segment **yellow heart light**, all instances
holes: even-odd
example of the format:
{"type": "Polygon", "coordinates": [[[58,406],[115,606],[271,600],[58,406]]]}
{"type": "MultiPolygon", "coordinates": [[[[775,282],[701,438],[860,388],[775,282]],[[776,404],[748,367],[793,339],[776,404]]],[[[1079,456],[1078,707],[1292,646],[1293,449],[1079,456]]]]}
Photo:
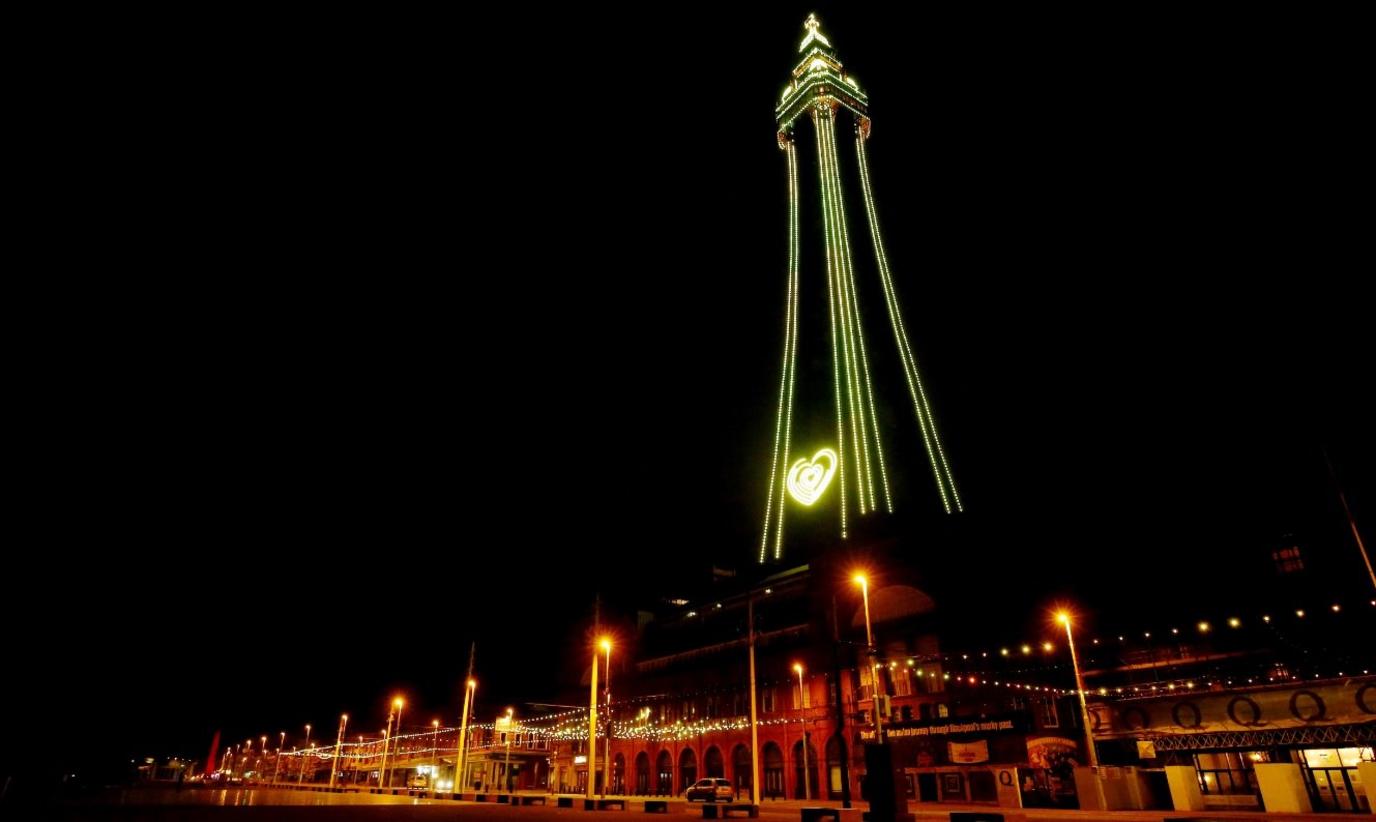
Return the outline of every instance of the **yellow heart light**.
{"type": "Polygon", "coordinates": [[[804,505],[810,506],[822,495],[828,486],[835,472],[838,460],[834,451],[828,448],[822,448],[811,459],[801,458],[794,463],[787,474],[786,483],[788,490],[795,500],[804,505]]]}

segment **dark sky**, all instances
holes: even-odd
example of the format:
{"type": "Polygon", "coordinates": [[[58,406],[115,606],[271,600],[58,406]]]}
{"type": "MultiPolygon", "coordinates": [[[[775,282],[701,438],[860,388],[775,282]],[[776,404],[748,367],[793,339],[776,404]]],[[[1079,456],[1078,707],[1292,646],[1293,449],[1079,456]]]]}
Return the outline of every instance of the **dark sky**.
{"type": "MultiPolygon", "coordinates": [[[[811,9],[872,101],[871,163],[879,211],[911,334],[967,505],[975,560],[934,562],[961,594],[945,604],[961,620],[1016,639],[1055,595],[1118,612],[1189,614],[1292,539],[1334,571],[1335,588],[1362,581],[1319,451],[1326,446],[1370,541],[1376,506],[1369,432],[1370,310],[1372,152],[1351,26],[1339,19],[965,12],[895,17],[888,4],[807,4],[741,12],[729,5],[542,12],[520,5],[460,16],[214,16],[56,23],[51,35],[83,70],[60,69],[67,93],[46,102],[78,122],[57,141],[89,184],[74,262],[38,304],[47,328],[35,358],[43,450],[27,492],[43,522],[11,545],[30,570],[9,574],[8,643],[47,739],[81,738],[49,761],[91,763],[132,753],[200,755],[218,726],[232,739],[329,724],[343,710],[380,729],[388,693],[402,688],[424,717],[455,715],[468,642],[479,642],[479,670],[495,701],[549,698],[562,686],[564,652],[588,619],[594,590],[624,602],[697,580],[711,563],[748,566],[758,535],[777,387],[786,249],[785,175],[772,115],[811,9]]],[[[934,498],[917,449],[899,457],[900,502],[920,510],[934,498]]],[[[913,423],[894,369],[878,389],[896,427],[913,423]]],[[[870,346],[889,344],[882,314],[871,312],[870,346]]]]}

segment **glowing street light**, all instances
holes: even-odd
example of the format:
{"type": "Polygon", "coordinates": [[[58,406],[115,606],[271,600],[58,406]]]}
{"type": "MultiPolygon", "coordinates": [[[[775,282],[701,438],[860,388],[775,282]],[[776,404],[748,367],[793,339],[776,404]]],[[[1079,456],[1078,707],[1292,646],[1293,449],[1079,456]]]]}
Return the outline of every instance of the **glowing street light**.
{"type": "Polygon", "coordinates": [[[387,763],[390,745],[390,738],[393,736],[400,737],[401,712],[405,701],[399,696],[392,701],[392,709],[389,713],[387,728],[384,732],[382,757],[379,776],[379,787],[390,787],[387,781],[387,763]],[[394,718],[395,719],[396,734],[391,733],[394,718]]]}
{"type": "Polygon", "coordinates": [[[309,724],[305,725],[306,732],[305,741],[303,744],[303,755],[300,764],[298,778],[298,788],[302,783],[304,778],[305,762],[304,746],[309,743],[312,726],[309,724]]]}
{"type": "Polygon", "coordinates": [[[800,723],[802,727],[802,760],[804,780],[805,800],[810,800],[810,774],[808,760],[808,743],[805,690],[803,665],[796,663],[792,667],[798,677],[799,684],[800,723]]]}
{"type": "Polygon", "coordinates": [[[867,645],[871,656],[871,672],[874,691],[872,702],[874,707],[876,734],[875,738],[876,744],[884,744],[883,721],[880,698],[884,691],[877,664],[877,655],[873,640],[868,597],[868,582],[865,574],[856,574],[853,581],[861,586],[864,606],[867,645]]]}
{"type": "Polygon", "coordinates": [[[1092,726],[1086,700],[1084,683],[1079,667],[1071,630],[1071,623],[1070,616],[1065,610],[1057,613],[1056,620],[1065,626],[1068,644],[1072,660],[1072,665],[1076,681],[1077,690],[1086,737],[1089,766],[1097,773],[1098,763],[1092,732],[1092,726]]]}
{"type": "MultiPolygon", "coordinates": [[[[590,800],[594,798],[596,763],[597,695],[598,647],[595,646],[592,656],[592,661],[590,681],[590,692],[587,771],[586,790],[586,798],[590,800]]],[[[604,637],[601,641],[609,644],[609,640],[604,637]]]]}
{"type": "Polygon", "coordinates": [[[430,789],[433,794],[438,778],[438,766],[439,762],[438,745],[438,729],[440,723],[438,719],[432,720],[433,732],[432,752],[433,756],[432,770],[430,777],[430,789]]]}
{"type": "Polygon", "coordinates": [[[283,751],[285,739],[285,731],[280,731],[279,746],[274,761],[274,774],[272,782],[275,785],[278,781],[280,771],[281,757],[283,751]]]}
{"type": "Polygon", "coordinates": [[[342,745],[342,739],[346,729],[348,718],[348,714],[342,714],[339,725],[334,757],[331,772],[330,788],[333,789],[336,783],[338,772],[339,757],[342,745]]]}
{"type": "Polygon", "coordinates": [[[459,750],[456,759],[456,770],[454,786],[456,793],[461,793],[460,781],[464,779],[464,770],[466,762],[466,741],[468,718],[477,683],[475,679],[469,678],[466,683],[458,746],[459,750]]]}
{"type": "Polygon", "coordinates": [[[503,778],[505,785],[505,792],[508,794],[512,793],[512,783],[510,767],[510,755],[512,738],[514,734],[514,726],[513,722],[514,708],[508,707],[505,718],[506,728],[506,742],[505,763],[504,767],[503,778]]]}
{"type": "Polygon", "coordinates": [[[610,739],[610,731],[612,718],[611,709],[610,676],[610,657],[612,644],[609,638],[603,637],[599,643],[605,654],[605,683],[604,687],[606,710],[605,720],[608,726],[608,730],[604,737],[604,751],[603,764],[604,774],[602,795],[606,797],[611,777],[610,739]]]}

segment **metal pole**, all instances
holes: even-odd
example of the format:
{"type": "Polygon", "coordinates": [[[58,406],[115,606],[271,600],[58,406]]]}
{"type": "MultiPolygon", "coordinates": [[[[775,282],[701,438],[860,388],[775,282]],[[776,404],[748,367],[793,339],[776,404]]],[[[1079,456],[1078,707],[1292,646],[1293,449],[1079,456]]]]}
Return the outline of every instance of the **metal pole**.
{"type": "Polygon", "coordinates": [[[331,775],[330,786],[331,790],[335,787],[338,771],[339,758],[342,746],[342,738],[345,732],[348,718],[347,714],[343,714],[340,721],[331,775]]]}
{"type": "Polygon", "coordinates": [[[1066,628],[1067,638],[1072,660],[1072,665],[1075,675],[1081,713],[1086,736],[1088,761],[1090,766],[1097,774],[1098,762],[1092,732],[1092,727],[1088,711],[1083,680],[1079,669],[1069,618],[1065,616],[1062,620],[1066,628]]]}
{"type": "Polygon", "coordinates": [[[379,788],[384,787],[384,779],[389,749],[389,740],[394,716],[393,712],[389,712],[387,723],[382,736],[382,753],[379,774],[379,788]]]}
{"type": "Polygon", "coordinates": [[[861,577],[859,581],[862,587],[865,619],[867,644],[871,660],[872,688],[872,703],[874,710],[876,733],[876,744],[884,744],[883,719],[880,707],[880,697],[884,690],[881,682],[877,662],[877,651],[873,641],[868,600],[868,590],[867,579],[861,577]]]}
{"type": "Polygon", "coordinates": [[[836,599],[833,593],[832,602],[833,640],[832,653],[835,700],[836,730],[833,738],[836,742],[840,763],[840,772],[842,807],[848,809],[852,807],[850,788],[849,755],[845,737],[846,718],[843,701],[842,672],[840,657],[840,639],[836,599]]]}
{"type": "Polygon", "coordinates": [[[298,787],[300,787],[304,779],[305,761],[305,746],[309,744],[311,729],[311,725],[307,724],[305,741],[302,747],[302,756],[299,769],[298,778],[298,787]]]}
{"type": "Polygon", "coordinates": [[[280,759],[284,747],[285,731],[280,732],[279,744],[274,763],[274,774],[272,782],[276,786],[279,777],[281,760],[280,759]]]}
{"type": "Polygon", "coordinates": [[[808,740],[806,709],[807,701],[802,666],[798,664],[795,668],[798,675],[800,688],[800,711],[802,715],[800,721],[802,728],[802,755],[804,782],[805,800],[810,800],[810,779],[808,759],[808,740]]]}
{"type": "Polygon", "coordinates": [[[752,593],[748,600],[749,693],[750,705],[751,751],[751,804],[758,806],[760,802],[759,793],[759,763],[756,680],[755,638],[753,618],[753,604],[754,598],[752,593]]]}
{"type": "Polygon", "coordinates": [[[612,774],[610,753],[611,721],[610,664],[611,643],[603,639],[603,647],[606,653],[605,676],[605,702],[606,706],[605,719],[608,726],[604,735],[604,752],[603,763],[604,775],[602,796],[607,795],[612,774]]]}
{"type": "Polygon", "coordinates": [[[595,645],[592,656],[589,713],[588,752],[586,798],[590,800],[594,798],[596,754],[597,704],[597,684],[598,654],[595,645]]]}
{"type": "Polygon", "coordinates": [[[438,736],[439,720],[437,719],[432,722],[434,729],[434,733],[432,749],[433,760],[429,787],[432,792],[436,789],[438,770],[439,757],[438,748],[438,736]]]}
{"type": "Polygon", "coordinates": [[[460,781],[465,780],[467,727],[472,698],[475,693],[476,681],[470,677],[466,684],[465,694],[458,745],[459,751],[456,761],[455,792],[461,793],[460,781]]]}

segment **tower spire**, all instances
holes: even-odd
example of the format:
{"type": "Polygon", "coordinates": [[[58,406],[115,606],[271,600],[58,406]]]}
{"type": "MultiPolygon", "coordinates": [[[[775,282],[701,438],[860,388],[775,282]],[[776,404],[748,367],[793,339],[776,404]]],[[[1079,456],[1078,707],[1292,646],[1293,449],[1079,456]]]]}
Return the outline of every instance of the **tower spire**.
{"type": "Polygon", "coordinates": [[[807,33],[799,48],[799,52],[804,51],[810,43],[816,42],[830,49],[831,45],[827,38],[820,32],[820,24],[815,14],[809,14],[804,23],[807,33]]]}

